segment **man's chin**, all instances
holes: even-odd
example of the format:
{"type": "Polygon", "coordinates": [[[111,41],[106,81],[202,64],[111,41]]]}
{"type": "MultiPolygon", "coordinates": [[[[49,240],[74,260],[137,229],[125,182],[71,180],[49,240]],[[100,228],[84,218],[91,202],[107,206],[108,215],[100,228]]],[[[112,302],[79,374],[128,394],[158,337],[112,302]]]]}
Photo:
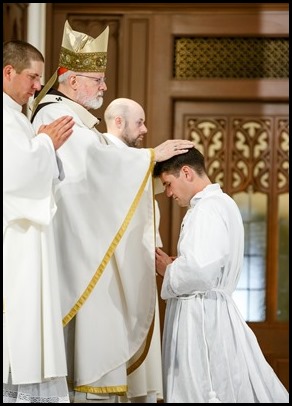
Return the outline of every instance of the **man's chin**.
{"type": "Polygon", "coordinates": [[[97,101],[98,103],[97,102],[98,106],[97,108],[96,106],[96,109],[100,108],[103,104],[103,98],[104,97],[100,96],[97,101]]]}
{"type": "Polygon", "coordinates": [[[90,107],[89,105],[89,109],[93,109],[94,110],[98,109],[102,106],[103,102],[103,97],[99,97],[94,103],[91,103],[90,107]]]}
{"type": "Polygon", "coordinates": [[[145,137],[140,137],[136,140],[135,145],[137,148],[141,148],[143,145],[143,138],[145,137]]]}

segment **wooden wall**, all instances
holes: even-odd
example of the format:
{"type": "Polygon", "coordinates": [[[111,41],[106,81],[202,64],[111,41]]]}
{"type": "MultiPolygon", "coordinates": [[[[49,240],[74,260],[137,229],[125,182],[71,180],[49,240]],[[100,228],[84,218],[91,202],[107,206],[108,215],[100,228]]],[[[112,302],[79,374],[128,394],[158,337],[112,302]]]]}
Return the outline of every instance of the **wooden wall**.
{"type": "Polygon", "coordinates": [[[3,41],[14,40],[27,40],[27,8],[29,3],[3,3],[3,41]]]}

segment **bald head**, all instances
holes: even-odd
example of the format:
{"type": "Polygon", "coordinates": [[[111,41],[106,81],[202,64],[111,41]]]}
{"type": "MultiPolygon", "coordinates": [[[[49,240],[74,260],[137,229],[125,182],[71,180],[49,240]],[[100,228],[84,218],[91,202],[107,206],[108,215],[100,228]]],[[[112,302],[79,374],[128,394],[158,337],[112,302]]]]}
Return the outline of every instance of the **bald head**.
{"type": "Polygon", "coordinates": [[[118,98],[113,100],[105,110],[104,117],[107,128],[107,132],[119,138],[127,145],[131,147],[140,147],[145,134],[147,133],[147,129],[144,123],[145,121],[145,112],[141,105],[132,99],[124,98],[118,98]]]}

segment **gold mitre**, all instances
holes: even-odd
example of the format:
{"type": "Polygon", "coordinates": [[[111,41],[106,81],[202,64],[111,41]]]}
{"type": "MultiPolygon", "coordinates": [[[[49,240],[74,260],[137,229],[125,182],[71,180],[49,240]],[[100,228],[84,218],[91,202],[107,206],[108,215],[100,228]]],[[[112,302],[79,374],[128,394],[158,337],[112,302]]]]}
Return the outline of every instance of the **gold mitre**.
{"type": "Polygon", "coordinates": [[[40,102],[56,82],[58,75],[60,75],[68,70],[76,72],[105,72],[107,61],[107,51],[109,31],[108,25],[103,32],[95,39],[86,34],[72,30],[72,29],[67,20],[64,26],[62,44],[59,59],[59,64],[57,69],[51,77],[46,83],[40,92],[29,107],[31,111],[31,117],[33,116],[40,102]]]}
{"type": "Polygon", "coordinates": [[[106,27],[104,31],[95,39],[90,36],[80,32],[72,30],[72,28],[66,20],[64,27],[62,43],[59,61],[59,67],[67,68],[67,69],[78,72],[105,72],[107,61],[107,52],[109,31],[109,27],[106,27]]]}

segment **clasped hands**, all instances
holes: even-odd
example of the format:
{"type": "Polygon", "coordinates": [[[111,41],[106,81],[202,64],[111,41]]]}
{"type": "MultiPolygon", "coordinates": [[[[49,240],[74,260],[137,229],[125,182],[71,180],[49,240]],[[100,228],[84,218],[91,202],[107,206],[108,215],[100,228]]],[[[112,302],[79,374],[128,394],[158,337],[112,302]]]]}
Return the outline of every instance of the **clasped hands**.
{"type": "Polygon", "coordinates": [[[165,272],[168,265],[171,264],[176,257],[170,256],[164,252],[161,248],[156,248],[155,253],[155,258],[156,272],[158,276],[164,277],[165,272]]]}

